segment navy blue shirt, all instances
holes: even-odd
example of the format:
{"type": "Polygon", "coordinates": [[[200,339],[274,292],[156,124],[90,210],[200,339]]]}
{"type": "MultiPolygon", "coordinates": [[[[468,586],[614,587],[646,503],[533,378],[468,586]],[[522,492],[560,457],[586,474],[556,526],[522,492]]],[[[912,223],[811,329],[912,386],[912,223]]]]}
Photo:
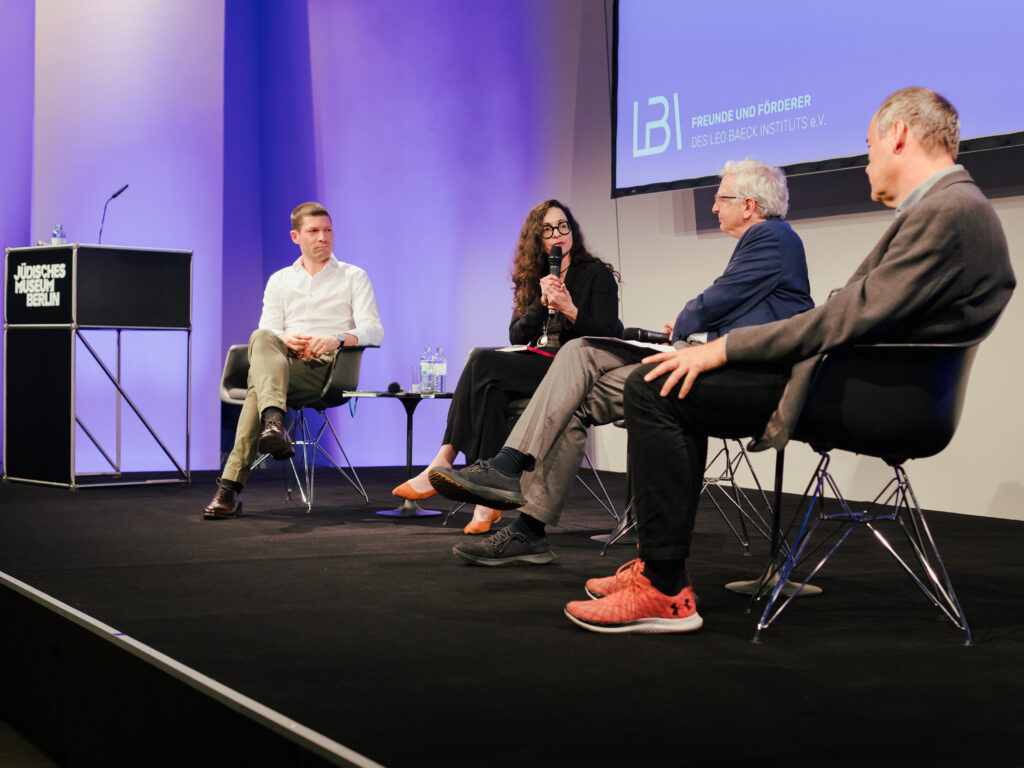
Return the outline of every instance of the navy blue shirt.
{"type": "Polygon", "coordinates": [[[801,239],[784,220],[773,218],[755,224],[741,236],[722,275],[700,294],[687,303],[676,319],[671,341],[684,339],[692,333],[707,332],[709,341],[723,335],[733,328],[760,324],[789,317],[812,308],[814,303],[810,295],[805,253],[801,239]]]}

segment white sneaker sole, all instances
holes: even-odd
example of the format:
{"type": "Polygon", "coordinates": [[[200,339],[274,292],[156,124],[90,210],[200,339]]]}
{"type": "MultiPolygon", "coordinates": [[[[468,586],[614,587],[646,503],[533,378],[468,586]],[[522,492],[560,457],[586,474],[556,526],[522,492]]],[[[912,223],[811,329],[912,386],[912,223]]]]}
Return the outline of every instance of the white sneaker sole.
{"type": "Polygon", "coordinates": [[[499,558],[482,558],[459,551],[457,547],[453,547],[452,551],[455,556],[464,561],[473,565],[496,566],[505,566],[523,563],[539,565],[549,563],[556,558],[555,553],[551,551],[540,553],[499,558]]]}
{"type": "Polygon", "coordinates": [[[701,628],[703,624],[703,618],[696,613],[688,617],[679,619],[651,618],[638,619],[632,622],[621,624],[598,624],[585,621],[564,610],[565,614],[572,622],[589,631],[608,634],[635,633],[686,633],[695,631],[701,628]]]}

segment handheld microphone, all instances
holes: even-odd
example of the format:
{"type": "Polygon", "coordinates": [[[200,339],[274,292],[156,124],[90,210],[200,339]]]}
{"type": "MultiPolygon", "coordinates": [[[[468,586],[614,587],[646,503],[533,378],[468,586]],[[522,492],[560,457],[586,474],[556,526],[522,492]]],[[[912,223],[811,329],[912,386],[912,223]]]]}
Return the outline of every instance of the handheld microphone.
{"type": "Polygon", "coordinates": [[[125,184],[108,198],[104,205],[99,232],[97,240],[97,244],[101,244],[102,240],[102,234],[107,206],[111,200],[115,199],[120,195],[128,188],[129,184],[125,184]]]}
{"type": "MultiPolygon", "coordinates": [[[[556,276],[560,275],[562,255],[563,255],[561,246],[553,246],[549,254],[549,274],[556,276]]],[[[548,311],[549,317],[554,316],[556,312],[553,308],[549,306],[548,311]]]]}
{"type": "Polygon", "coordinates": [[[634,327],[624,329],[622,338],[626,340],[631,340],[645,343],[666,344],[670,342],[670,334],[634,327]]]}

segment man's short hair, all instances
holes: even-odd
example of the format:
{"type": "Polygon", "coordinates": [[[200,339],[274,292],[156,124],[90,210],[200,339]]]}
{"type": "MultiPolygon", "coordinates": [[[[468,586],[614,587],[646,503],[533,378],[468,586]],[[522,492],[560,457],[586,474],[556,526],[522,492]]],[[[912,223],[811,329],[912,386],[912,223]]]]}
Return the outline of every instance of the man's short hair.
{"type": "Polygon", "coordinates": [[[886,99],[876,113],[876,128],[879,138],[887,135],[897,120],[902,120],[925,150],[933,153],[941,151],[948,152],[955,160],[959,147],[960,123],[958,113],[951,103],[935,91],[920,87],[911,87],[899,90],[886,99]]]}
{"type": "Polygon", "coordinates": [[[728,161],[719,174],[720,177],[730,176],[734,178],[735,193],[739,196],[753,198],[763,218],[785,218],[788,211],[789,193],[785,174],[780,168],[768,165],[760,161],[748,158],[742,161],[728,161]]]}
{"type": "Polygon", "coordinates": [[[316,202],[305,202],[294,209],[291,214],[291,224],[293,230],[299,231],[304,217],[309,216],[326,216],[330,218],[328,211],[320,204],[316,202]]]}

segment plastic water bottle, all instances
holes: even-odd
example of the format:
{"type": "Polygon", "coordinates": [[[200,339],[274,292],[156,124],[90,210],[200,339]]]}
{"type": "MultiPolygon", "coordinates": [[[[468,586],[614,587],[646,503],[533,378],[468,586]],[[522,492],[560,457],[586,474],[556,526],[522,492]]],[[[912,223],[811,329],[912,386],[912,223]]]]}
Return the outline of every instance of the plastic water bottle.
{"type": "Polygon", "coordinates": [[[429,345],[425,347],[420,359],[420,369],[421,373],[420,392],[424,394],[432,394],[435,390],[434,370],[432,356],[433,358],[433,350],[429,345]]]}
{"type": "Polygon", "coordinates": [[[57,224],[51,235],[51,245],[66,244],[66,237],[61,224],[57,224]]]}
{"type": "Polygon", "coordinates": [[[437,392],[446,392],[447,388],[446,384],[447,380],[447,361],[442,347],[438,345],[436,354],[435,377],[435,386],[437,392]]]}

